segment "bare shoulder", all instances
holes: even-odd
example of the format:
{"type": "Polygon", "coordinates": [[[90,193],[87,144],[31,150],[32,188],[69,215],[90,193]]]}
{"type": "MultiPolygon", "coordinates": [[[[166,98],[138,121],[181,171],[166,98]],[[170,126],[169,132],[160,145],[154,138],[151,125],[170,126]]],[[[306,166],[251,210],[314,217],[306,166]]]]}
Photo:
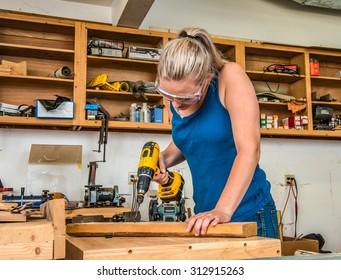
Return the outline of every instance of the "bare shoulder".
{"type": "Polygon", "coordinates": [[[234,77],[236,75],[245,74],[245,72],[243,68],[237,63],[233,62],[229,62],[225,64],[224,65],[222,69],[221,68],[220,76],[224,78],[234,77]]]}

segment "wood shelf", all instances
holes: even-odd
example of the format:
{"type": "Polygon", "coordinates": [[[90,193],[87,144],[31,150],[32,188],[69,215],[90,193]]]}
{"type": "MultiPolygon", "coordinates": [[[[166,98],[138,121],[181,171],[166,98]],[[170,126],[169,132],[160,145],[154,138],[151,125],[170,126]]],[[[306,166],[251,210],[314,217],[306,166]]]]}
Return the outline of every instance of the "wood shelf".
{"type": "Polygon", "coordinates": [[[0,79],[7,80],[16,80],[26,82],[24,81],[31,82],[43,82],[52,83],[71,84],[72,86],[73,82],[73,79],[66,79],[50,77],[31,76],[11,75],[4,75],[0,74],[0,79]]]}
{"type": "Polygon", "coordinates": [[[133,102],[145,102],[158,101],[163,98],[160,94],[155,93],[155,94],[150,93],[146,93],[145,96],[149,99],[147,100],[146,100],[141,96],[138,98],[135,97],[132,92],[112,91],[106,90],[88,89],[85,91],[89,94],[86,95],[90,98],[99,98],[117,100],[127,100],[133,102]]]}
{"type": "MultiPolygon", "coordinates": [[[[146,123],[140,122],[120,121],[109,121],[109,129],[118,130],[128,130],[133,131],[131,130],[142,131],[151,131],[170,132],[171,130],[171,124],[157,123],[146,123]]],[[[99,128],[102,124],[101,120],[96,120],[94,121],[90,120],[86,120],[81,124],[79,125],[89,128],[99,128]]]]}
{"type": "Polygon", "coordinates": [[[299,80],[303,80],[305,77],[305,75],[294,75],[278,73],[268,72],[250,70],[246,70],[246,72],[250,78],[251,80],[258,81],[264,81],[278,83],[276,82],[283,83],[293,83],[299,80]]]}
{"type": "Polygon", "coordinates": [[[5,54],[9,56],[28,57],[57,60],[73,61],[74,57],[74,50],[63,49],[53,48],[41,47],[26,45],[12,44],[4,43],[0,43],[0,54],[5,54]]]}
{"type": "MultiPolygon", "coordinates": [[[[142,97],[136,98],[132,93],[92,89],[87,89],[85,84],[98,75],[107,74],[108,82],[121,81],[142,82],[155,82],[158,61],[154,61],[130,59],[126,57],[127,47],[132,46],[159,48],[176,35],[173,33],[117,27],[109,24],[94,23],[31,15],[0,11],[0,59],[16,62],[27,61],[27,76],[11,76],[0,74],[0,102],[18,105],[25,104],[34,105],[36,99],[52,99],[55,95],[66,96],[74,101],[75,111],[74,120],[52,119],[45,119],[5,116],[0,116],[0,126],[15,127],[54,127],[90,130],[98,130],[102,122],[86,120],[85,104],[89,99],[96,98],[112,117],[120,114],[129,115],[129,108],[132,103],[166,106],[164,98],[159,94],[146,93],[147,101],[142,97]],[[88,41],[93,38],[124,42],[123,57],[104,57],[87,54],[88,41]],[[51,73],[62,66],[71,67],[74,74],[73,79],[59,79],[51,77],[51,73]]],[[[308,117],[308,125],[305,130],[269,129],[261,129],[262,137],[281,137],[341,139],[341,131],[313,131],[313,109],[318,105],[332,107],[335,115],[341,115],[341,78],[332,77],[341,69],[341,50],[331,50],[320,48],[309,48],[268,43],[253,42],[249,40],[232,40],[228,38],[212,36],[214,43],[226,58],[241,65],[254,85],[267,88],[266,82],[277,84],[287,95],[306,99],[306,108],[299,113],[308,117]],[[262,71],[271,64],[298,64],[299,75],[269,72],[262,71]],[[312,55],[319,57],[321,76],[311,76],[309,72],[309,59],[312,55]],[[312,101],[312,92],[317,92],[321,95],[331,93],[336,102],[312,101]]],[[[119,131],[163,133],[171,133],[169,110],[164,109],[163,123],[141,123],[118,121],[109,121],[109,130],[119,131]]],[[[273,102],[259,102],[260,112],[279,116],[280,120],[294,115],[287,107],[287,103],[273,102]]]]}

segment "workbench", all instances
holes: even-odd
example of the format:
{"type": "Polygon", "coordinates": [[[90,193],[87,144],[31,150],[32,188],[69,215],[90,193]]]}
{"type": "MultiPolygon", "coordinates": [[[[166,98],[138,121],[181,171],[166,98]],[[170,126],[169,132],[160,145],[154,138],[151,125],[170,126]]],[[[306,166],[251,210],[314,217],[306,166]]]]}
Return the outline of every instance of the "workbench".
{"type": "Polygon", "coordinates": [[[0,223],[0,260],[39,260],[60,259],[64,259],[65,255],[65,222],[64,215],[65,203],[64,199],[56,199],[54,200],[50,200],[40,206],[41,210],[44,215],[45,219],[28,219],[27,221],[19,222],[0,223]]]}
{"type": "Polygon", "coordinates": [[[260,237],[256,236],[244,238],[206,237],[114,237],[110,238],[100,237],[82,237],[66,236],[66,259],[71,260],[169,260],[214,260],[268,258],[281,256],[281,247],[280,240],[260,237]]]}

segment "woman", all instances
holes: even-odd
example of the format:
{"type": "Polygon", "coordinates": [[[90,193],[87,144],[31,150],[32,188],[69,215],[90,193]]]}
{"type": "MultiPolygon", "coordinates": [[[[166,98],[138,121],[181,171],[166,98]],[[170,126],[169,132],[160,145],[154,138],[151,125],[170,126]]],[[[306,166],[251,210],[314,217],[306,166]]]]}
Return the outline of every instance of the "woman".
{"type": "Polygon", "coordinates": [[[193,183],[194,215],[187,220],[187,231],[193,231],[196,236],[205,234],[209,226],[214,226],[219,223],[250,221],[256,221],[258,225],[258,235],[278,238],[278,228],[275,204],[270,193],[270,185],[263,170],[259,168],[260,149],[259,108],[253,86],[245,72],[237,63],[224,61],[215,47],[209,35],[205,30],[197,28],[189,28],[181,31],[176,38],[170,41],[164,46],[158,66],[156,89],[161,94],[169,101],[172,114],[172,140],[168,147],[160,154],[159,163],[162,172],[153,179],[162,184],[167,182],[166,168],[176,165],[186,159],[191,171],[193,183]]]}

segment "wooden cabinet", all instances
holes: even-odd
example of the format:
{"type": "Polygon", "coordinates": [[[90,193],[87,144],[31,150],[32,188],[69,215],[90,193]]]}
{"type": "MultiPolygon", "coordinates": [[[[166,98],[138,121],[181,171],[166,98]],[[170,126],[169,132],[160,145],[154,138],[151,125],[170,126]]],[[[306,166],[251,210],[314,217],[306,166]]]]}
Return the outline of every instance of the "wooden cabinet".
{"type": "MultiPolygon", "coordinates": [[[[310,77],[311,91],[307,94],[310,94],[311,100],[311,110],[314,117],[317,107],[325,107],[333,109],[333,115],[341,117],[341,53],[333,51],[310,50],[308,51],[309,59],[310,64],[313,60],[317,60],[318,65],[319,69],[319,76],[311,75],[310,77]]],[[[312,128],[316,131],[316,125],[312,128]]]]}
{"type": "MultiPolygon", "coordinates": [[[[112,120],[116,116],[123,115],[129,117],[129,110],[132,103],[136,103],[139,105],[146,103],[150,106],[164,106],[164,100],[162,96],[155,92],[134,95],[131,91],[90,88],[86,86],[89,82],[100,75],[106,74],[108,83],[127,81],[134,84],[140,80],[143,84],[147,82],[155,82],[156,75],[157,61],[153,61],[127,58],[128,47],[135,47],[161,48],[167,39],[164,33],[129,29],[97,24],[84,23],[82,31],[84,40],[82,43],[82,49],[78,51],[84,54],[84,61],[85,77],[81,84],[81,88],[85,90],[85,95],[79,99],[79,108],[85,108],[85,103],[90,100],[96,98],[99,102],[110,114],[109,128],[116,129],[120,129],[154,131],[170,131],[171,127],[168,120],[167,110],[163,110],[163,123],[152,123],[129,121],[122,121],[112,120]],[[102,40],[110,40],[116,42],[121,42],[125,45],[121,57],[98,56],[86,53],[87,43],[94,38],[98,38],[102,40]]],[[[82,117],[80,117],[79,124],[86,127],[95,127],[99,125],[100,121],[85,119],[85,110],[82,117]]]]}
{"type": "Polygon", "coordinates": [[[274,116],[278,116],[279,124],[284,119],[299,115],[304,117],[308,121],[307,125],[303,125],[298,129],[261,128],[262,136],[311,137],[341,137],[341,131],[323,130],[316,130],[314,123],[314,110],[317,105],[327,105],[334,108],[334,115],[340,115],[341,87],[340,89],[341,78],[331,77],[340,69],[341,53],[335,52],[328,55],[326,51],[313,52],[301,47],[245,42],[243,46],[244,55],[241,62],[253,84],[257,93],[263,92],[285,94],[283,95],[294,97],[296,101],[300,101],[300,107],[304,108],[297,112],[291,109],[287,102],[259,101],[260,112],[266,115],[274,116]],[[317,55],[321,56],[321,76],[311,76],[310,71],[309,58],[317,55]],[[317,91],[322,94],[332,90],[336,99],[332,102],[312,101],[312,92],[317,91]],[[298,68],[298,73],[281,73],[273,68],[282,65],[296,65],[298,68]]]}
{"type": "MultiPolygon", "coordinates": [[[[32,126],[39,127],[61,127],[75,129],[94,129],[100,127],[101,120],[89,120],[86,115],[85,105],[90,101],[95,99],[110,113],[109,129],[121,131],[171,132],[168,110],[163,109],[163,123],[150,123],[114,120],[114,116],[124,115],[129,116],[129,109],[132,102],[141,105],[145,102],[151,106],[166,106],[163,96],[153,92],[145,94],[147,100],[130,92],[86,87],[88,83],[101,74],[106,74],[108,82],[120,81],[141,82],[155,82],[158,61],[143,60],[127,58],[127,49],[134,46],[138,47],[159,48],[176,35],[172,33],[122,28],[109,25],[7,12],[1,11],[0,16],[0,61],[9,61],[17,63],[23,61],[27,62],[27,75],[9,75],[0,71],[0,103],[35,105],[35,99],[55,99],[55,95],[64,96],[74,101],[74,116],[73,120],[61,119],[39,119],[34,117],[0,116],[0,125],[10,127],[32,126]],[[122,57],[99,56],[88,53],[87,49],[89,41],[94,38],[122,42],[124,46],[122,57]],[[55,78],[53,74],[55,70],[65,65],[75,73],[71,79],[55,78]]],[[[332,108],[334,115],[341,116],[341,78],[339,77],[341,68],[341,50],[331,50],[252,42],[212,36],[214,43],[227,60],[236,62],[244,67],[257,92],[277,92],[303,101],[306,107],[297,114],[304,115],[309,122],[300,129],[288,129],[261,128],[262,136],[300,137],[341,138],[341,130],[317,130],[314,122],[316,107],[326,106],[332,108]],[[298,65],[299,74],[271,72],[272,65],[287,65],[289,64],[298,65]],[[320,75],[315,77],[310,71],[310,62],[311,58],[318,58],[320,75]],[[321,96],[328,95],[332,100],[324,100],[316,99],[316,94],[321,96]]],[[[278,116],[279,121],[295,115],[289,108],[288,103],[279,102],[259,101],[260,113],[278,116]]]]}
{"type": "MultiPolygon", "coordinates": [[[[15,105],[35,105],[35,99],[56,99],[55,95],[64,96],[71,99],[75,99],[73,95],[75,86],[74,79],[54,78],[54,72],[61,67],[65,66],[73,70],[75,53],[74,49],[75,41],[75,23],[74,21],[15,14],[2,12],[0,15],[0,62],[7,61],[16,63],[25,62],[27,66],[27,75],[15,75],[0,74],[0,102],[15,105]]],[[[45,125],[68,126],[72,125],[73,120],[43,120],[32,117],[0,116],[0,123],[3,125],[45,125]]]]}

